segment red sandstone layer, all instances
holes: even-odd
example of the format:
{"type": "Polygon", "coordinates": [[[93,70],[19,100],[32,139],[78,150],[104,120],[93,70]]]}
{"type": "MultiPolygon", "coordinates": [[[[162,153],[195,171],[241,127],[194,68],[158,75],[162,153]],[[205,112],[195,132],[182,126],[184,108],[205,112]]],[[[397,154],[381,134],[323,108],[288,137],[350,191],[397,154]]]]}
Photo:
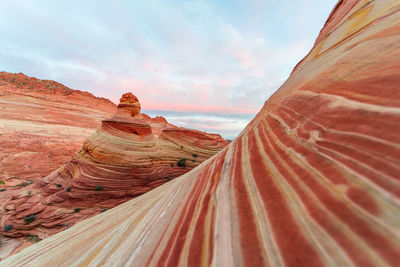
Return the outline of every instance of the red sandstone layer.
{"type": "Polygon", "coordinates": [[[29,77],[21,73],[15,74],[0,71],[0,179],[10,185],[16,185],[27,179],[35,179],[46,176],[66,161],[78,151],[83,141],[95,131],[100,125],[102,120],[114,113],[116,106],[108,100],[95,97],[89,93],[70,89],[56,82],[29,77]]]}

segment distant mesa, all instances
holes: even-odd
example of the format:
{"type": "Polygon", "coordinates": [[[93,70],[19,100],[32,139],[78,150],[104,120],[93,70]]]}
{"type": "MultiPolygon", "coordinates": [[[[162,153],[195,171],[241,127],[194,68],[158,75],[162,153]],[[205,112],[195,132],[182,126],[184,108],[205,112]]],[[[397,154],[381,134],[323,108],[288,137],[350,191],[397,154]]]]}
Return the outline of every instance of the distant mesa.
{"type": "Polygon", "coordinates": [[[168,124],[167,120],[163,117],[161,116],[157,116],[153,118],[152,121],[156,123],[163,124],[168,124]]]}
{"type": "Polygon", "coordinates": [[[10,73],[2,71],[4,72],[0,72],[0,86],[2,86],[1,91],[8,94],[19,94],[28,95],[34,97],[44,97],[55,100],[63,100],[72,103],[80,104],[85,106],[89,106],[97,109],[109,111],[115,109],[115,104],[106,98],[96,97],[92,94],[84,91],[71,89],[60,83],[50,80],[42,80],[34,77],[30,77],[22,73],[10,73]]]}

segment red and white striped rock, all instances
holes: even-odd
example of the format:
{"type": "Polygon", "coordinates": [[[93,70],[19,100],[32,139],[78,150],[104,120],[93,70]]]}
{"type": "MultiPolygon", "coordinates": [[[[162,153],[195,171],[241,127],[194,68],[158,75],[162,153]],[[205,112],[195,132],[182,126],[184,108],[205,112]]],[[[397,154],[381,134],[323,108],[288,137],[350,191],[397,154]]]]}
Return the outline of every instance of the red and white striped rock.
{"type": "Polygon", "coordinates": [[[400,2],[396,0],[344,0],[338,2],[311,51],[298,65],[283,86],[269,99],[256,117],[228,147],[190,172],[143,195],[102,214],[81,222],[70,229],[53,236],[5,260],[2,264],[6,266],[60,266],[83,265],[129,266],[374,266],[398,266],[400,261],[400,59],[400,2]]]}
{"type": "Polygon", "coordinates": [[[33,236],[44,238],[63,230],[81,220],[92,216],[142,194],[189,171],[225,147],[227,143],[221,136],[183,128],[171,127],[165,119],[159,124],[151,118],[145,120],[140,112],[140,105],[138,100],[133,94],[129,93],[123,96],[115,116],[110,119],[103,120],[101,128],[86,140],[77,154],[65,164],[45,178],[30,182],[19,187],[8,187],[6,192],[0,192],[0,234],[10,237],[33,236]],[[34,221],[26,223],[26,216],[34,216],[34,221]],[[152,131],[154,124],[160,133],[155,136],[152,131]]]}

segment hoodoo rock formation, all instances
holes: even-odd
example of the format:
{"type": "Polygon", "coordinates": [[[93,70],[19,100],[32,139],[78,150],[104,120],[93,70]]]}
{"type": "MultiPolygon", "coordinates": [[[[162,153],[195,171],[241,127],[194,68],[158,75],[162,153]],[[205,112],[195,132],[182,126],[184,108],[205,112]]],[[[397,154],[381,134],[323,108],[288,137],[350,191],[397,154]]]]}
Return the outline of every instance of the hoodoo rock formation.
{"type": "Polygon", "coordinates": [[[117,115],[127,117],[142,117],[141,114],[141,109],[139,101],[137,97],[131,93],[126,93],[121,97],[119,106],[118,107],[117,115]]]}
{"type": "Polygon", "coordinates": [[[157,123],[160,119],[153,120],[146,115],[147,121],[141,113],[139,101],[132,93],[123,94],[115,116],[110,119],[103,120],[101,128],[85,141],[80,151],[64,165],[46,177],[16,188],[12,187],[0,193],[0,234],[9,237],[34,236],[38,239],[42,239],[66,228],[81,220],[92,216],[149,191],[154,188],[183,174],[192,169],[225,147],[227,143],[221,136],[172,126],[164,119],[161,124],[157,123]],[[152,125],[157,129],[159,135],[152,133],[152,125]]]}
{"type": "Polygon", "coordinates": [[[71,228],[40,242],[0,263],[4,266],[76,266],[80,265],[131,266],[399,266],[400,260],[400,78],[400,1],[380,0],[371,1],[343,0],[338,3],[321,32],[312,50],[298,65],[283,86],[269,99],[256,117],[226,149],[194,170],[141,196],[97,216],[83,221],[71,228]]]}

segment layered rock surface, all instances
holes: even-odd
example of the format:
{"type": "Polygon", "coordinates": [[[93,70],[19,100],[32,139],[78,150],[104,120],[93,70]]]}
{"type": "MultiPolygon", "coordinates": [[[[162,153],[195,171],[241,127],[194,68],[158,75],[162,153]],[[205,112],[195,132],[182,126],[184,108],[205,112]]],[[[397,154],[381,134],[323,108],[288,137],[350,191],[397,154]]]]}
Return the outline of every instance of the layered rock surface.
{"type": "Polygon", "coordinates": [[[79,150],[84,140],[99,128],[102,120],[109,117],[115,112],[116,106],[111,102],[103,98],[98,98],[89,93],[70,89],[56,82],[29,77],[21,73],[17,74],[0,72],[0,179],[10,185],[16,185],[28,179],[35,179],[43,177],[49,174],[69,159],[79,150]]]}
{"type": "Polygon", "coordinates": [[[164,119],[152,119],[140,113],[140,105],[138,100],[133,94],[129,93],[122,97],[115,116],[110,119],[103,120],[101,128],[87,139],[78,153],[64,165],[46,177],[35,182],[25,184],[17,188],[9,188],[5,191],[0,193],[0,210],[1,234],[8,237],[35,236],[39,239],[44,238],[64,229],[85,218],[90,217],[144,193],[187,172],[225,147],[227,143],[221,136],[172,126],[164,119]],[[153,125],[161,134],[152,134],[153,125]]]}
{"type": "Polygon", "coordinates": [[[238,138],[217,155],[190,172],[143,195],[95,217],[81,222],[68,230],[53,236],[1,262],[5,266],[37,265],[44,266],[98,265],[115,266],[198,266],[202,265],[225,266],[398,266],[400,259],[400,180],[400,99],[399,95],[400,75],[400,1],[367,1],[345,0],[339,2],[326,23],[310,53],[300,62],[286,82],[266,103],[255,119],[250,123],[238,138]]]}

